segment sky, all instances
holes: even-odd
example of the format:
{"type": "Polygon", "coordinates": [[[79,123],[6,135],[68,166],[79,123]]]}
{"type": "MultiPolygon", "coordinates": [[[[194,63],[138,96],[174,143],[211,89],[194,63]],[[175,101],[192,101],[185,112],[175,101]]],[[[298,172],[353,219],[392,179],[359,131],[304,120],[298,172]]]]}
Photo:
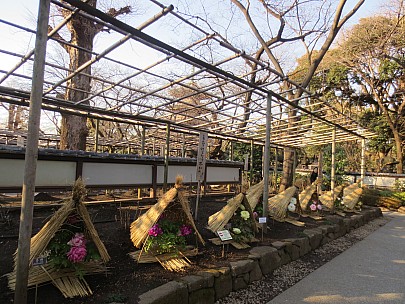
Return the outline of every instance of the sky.
{"type": "MultiPolygon", "coordinates": [[[[23,25],[29,28],[35,28],[35,20],[38,8],[38,0],[12,0],[5,3],[0,11],[0,19],[23,25]]],[[[34,35],[29,35],[17,30],[10,31],[8,26],[0,23],[0,42],[1,40],[0,49],[5,45],[9,46],[13,45],[12,49],[16,49],[21,53],[26,53],[31,50],[35,39],[34,35]]],[[[381,11],[380,6],[385,1],[377,0],[365,0],[365,3],[350,22],[350,24],[355,24],[361,18],[375,14],[381,11]]],[[[136,52],[137,58],[140,58],[146,65],[155,61],[159,58],[153,58],[143,49],[136,50],[130,50],[136,52]]],[[[6,57],[0,53],[0,70],[7,70],[13,67],[17,63],[11,61],[6,57]]],[[[164,29],[151,26],[147,33],[158,38],[163,37],[167,38],[166,33],[162,33],[164,29]]],[[[0,128],[4,127],[7,116],[5,110],[0,107],[0,128]]],[[[352,5],[358,0],[348,0],[348,4],[352,5]]],[[[163,0],[161,2],[167,5],[173,2],[169,1],[163,0]]],[[[174,5],[182,0],[173,0],[174,5]]],[[[150,17],[151,13],[147,12],[144,16],[150,17]]],[[[41,128],[48,128],[48,126],[42,125],[41,128]]],[[[138,21],[143,17],[138,15],[138,21]]],[[[216,0],[204,0],[207,1],[218,1],[216,0]]],[[[103,48],[100,44],[98,47],[103,48]]]]}

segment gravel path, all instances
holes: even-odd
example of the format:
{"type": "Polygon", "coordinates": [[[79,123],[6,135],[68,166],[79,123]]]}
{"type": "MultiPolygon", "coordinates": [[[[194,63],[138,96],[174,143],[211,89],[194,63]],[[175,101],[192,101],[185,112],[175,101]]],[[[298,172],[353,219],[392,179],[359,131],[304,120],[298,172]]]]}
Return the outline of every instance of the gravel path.
{"type": "Polygon", "coordinates": [[[265,303],[269,301],[285,290],[292,286],[309,274],[338,255],[366,237],[371,233],[391,220],[389,217],[382,217],[372,221],[365,225],[350,232],[344,236],[330,242],[299,259],[282,266],[269,275],[266,275],[262,280],[254,282],[246,289],[233,292],[228,296],[216,302],[218,304],[247,303],[265,303]]]}

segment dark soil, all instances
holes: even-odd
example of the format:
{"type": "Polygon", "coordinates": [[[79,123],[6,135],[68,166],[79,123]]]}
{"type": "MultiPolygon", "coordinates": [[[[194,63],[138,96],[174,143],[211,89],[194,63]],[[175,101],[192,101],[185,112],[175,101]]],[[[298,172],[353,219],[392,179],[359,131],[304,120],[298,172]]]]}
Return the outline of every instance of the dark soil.
{"type": "MultiPolygon", "coordinates": [[[[105,204],[88,204],[88,209],[96,228],[112,259],[108,264],[109,272],[104,275],[86,276],[86,280],[92,289],[94,295],[83,298],[65,299],[57,288],[50,284],[30,289],[28,296],[28,303],[35,303],[35,297],[38,297],[36,303],[46,304],[51,303],[108,303],[115,302],[136,303],[139,295],[160,285],[184,275],[208,268],[227,265],[229,261],[246,258],[249,250],[237,250],[230,246],[225,246],[225,257],[222,256],[222,246],[216,246],[209,242],[204,246],[199,245],[199,255],[192,258],[193,265],[184,272],[176,273],[165,271],[160,264],[139,264],[127,254],[136,250],[130,240],[128,224],[122,223],[122,204],[116,202],[105,204]]],[[[0,197],[1,212],[7,220],[0,221],[0,291],[0,303],[13,303],[13,293],[7,286],[7,280],[3,275],[12,271],[12,258],[17,246],[19,219],[19,208],[8,209],[5,197],[0,197]]],[[[251,246],[268,245],[277,240],[296,237],[302,237],[302,230],[330,223],[331,216],[325,214],[324,220],[316,221],[310,218],[298,218],[305,223],[305,227],[298,227],[291,224],[272,221],[268,223],[269,231],[263,237],[257,236],[260,241],[251,246]]],[[[200,201],[199,218],[196,224],[205,241],[216,236],[205,227],[209,216],[222,208],[230,196],[217,197],[205,198],[200,201]]],[[[34,211],[33,234],[39,231],[57,208],[53,199],[49,206],[45,208],[43,203],[36,205],[34,211]]],[[[131,210],[130,217],[132,222],[136,212],[131,210]]]]}

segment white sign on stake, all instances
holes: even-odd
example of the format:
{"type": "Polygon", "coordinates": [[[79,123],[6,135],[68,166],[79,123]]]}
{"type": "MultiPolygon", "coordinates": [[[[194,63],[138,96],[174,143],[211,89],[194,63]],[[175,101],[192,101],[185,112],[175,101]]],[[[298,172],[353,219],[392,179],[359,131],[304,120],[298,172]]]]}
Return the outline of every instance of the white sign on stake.
{"type": "Polygon", "coordinates": [[[232,237],[229,231],[230,230],[218,230],[217,233],[221,241],[224,242],[222,241],[232,240],[232,237]]]}
{"type": "Polygon", "coordinates": [[[196,176],[196,180],[202,182],[204,181],[205,169],[206,157],[206,153],[208,141],[208,133],[204,132],[200,132],[199,137],[199,141],[197,157],[196,176]]]}
{"type": "Polygon", "coordinates": [[[259,220],[259,224],[263,224],[267,223],[267,217],[259,217],[258,220],[259,220]]]}

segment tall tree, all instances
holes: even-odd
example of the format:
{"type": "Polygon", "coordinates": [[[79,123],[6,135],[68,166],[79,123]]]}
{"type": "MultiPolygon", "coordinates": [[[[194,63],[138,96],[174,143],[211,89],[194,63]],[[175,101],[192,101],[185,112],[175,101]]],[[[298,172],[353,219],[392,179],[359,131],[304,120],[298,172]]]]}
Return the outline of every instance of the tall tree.
{"type": "MultiPolygon", "coordinates": [[[[250,0],[245,1],[231,0],[234,5],[238,7],[243,14],[252,32],[260,45],[257,55],[258,58],[267,56],[267,58],[278,72],[282,75],[288,75],[287,67],[283,67],[282,57],[277,57],[274,50],[278,47],[291,43],[301,42],[305,50],[305,55],[308,62],[308,68],[300,83],[303,88],[307,87],[327,52],[343,26],[357,11],[366,0],[357,1],[350,9],[347,0],[341,0],[334,6],[335,1],[317,1],[313,0],[305,1],[293,0],[274,3],[274,1],[258,0],[267,15],[268,22],[265,27],[259,27],[252,14],[255,10],[251,9],[252,4],[250,0]]],[[[283,173],[280,191],[292,184],[293,174],[294,154],[292,149],[284,149],[283,173]]],[[[295,100],[303,94],[303,90],[290,90],[290,85],[287,81],[283,83],[283,90],[288,91],[288,98],[297,104],[295,100]]],[[[288,107],[288,127],[291,128],[297,120],[297,110],[292,106],[288,107]]]]}
{"type": "MultiPolygon", "coordinates": [[[[69,44],[66,44],[67,40],[63,38],[60,34],[56,34],[56,37],[69,56],[69,71],[75,71],[81,66],[90,60],[92,55],[94,38],[104,29],[103,25],[97,23],[78,14],[74,14],[67,24],[67,28],[70,34],[69,44]]],[[[64,114],[62,114],[61,137],[60,148],[72,150],[86,150],[86,138],[88,133],[86,117],[64,114]]],[[[64,95],[65,100],[73,101],[80,101],[86,98],[91,89],[91,77],[87,76],[92,74],[91,65],[88,65],[82,72],[77,74],[68,80],[67,84],[67,88],[64,95]]],[[[109,8],[106,13],[114,17],[131,12],[131,6],[126,6],[119,9],[109,8]]],[[[65,18],[72,14],[70,10],[61,8],[60,12],[65,18]]],[[[87,4],[94,7],[97,7],[97,0],[88,0],[87,4]]],[[[90,104],[87,101],[82,104],[90,104]]],[[[49,31],[53,31],[50,26],[49,31]]]]}
{"type": "Polygon", "coordinates": [[[339,47],[339,57],[335,58],[346,66],[351,74],[352,86],[359,88],[360,92],[369,96],[370,110],[367,114],[367,120],[381,129],[387,124],[394,140],[394,149],[397,162],[397,173],[403,173],[404,150],[405,136],[405,27],[403,1],[399,1],[401,5],[395,14],[392,14],[361,19],[359,24],[354,26],[341,43],[339,47]],[[383,117],[383,122],[380,117],[383,117]]]}

